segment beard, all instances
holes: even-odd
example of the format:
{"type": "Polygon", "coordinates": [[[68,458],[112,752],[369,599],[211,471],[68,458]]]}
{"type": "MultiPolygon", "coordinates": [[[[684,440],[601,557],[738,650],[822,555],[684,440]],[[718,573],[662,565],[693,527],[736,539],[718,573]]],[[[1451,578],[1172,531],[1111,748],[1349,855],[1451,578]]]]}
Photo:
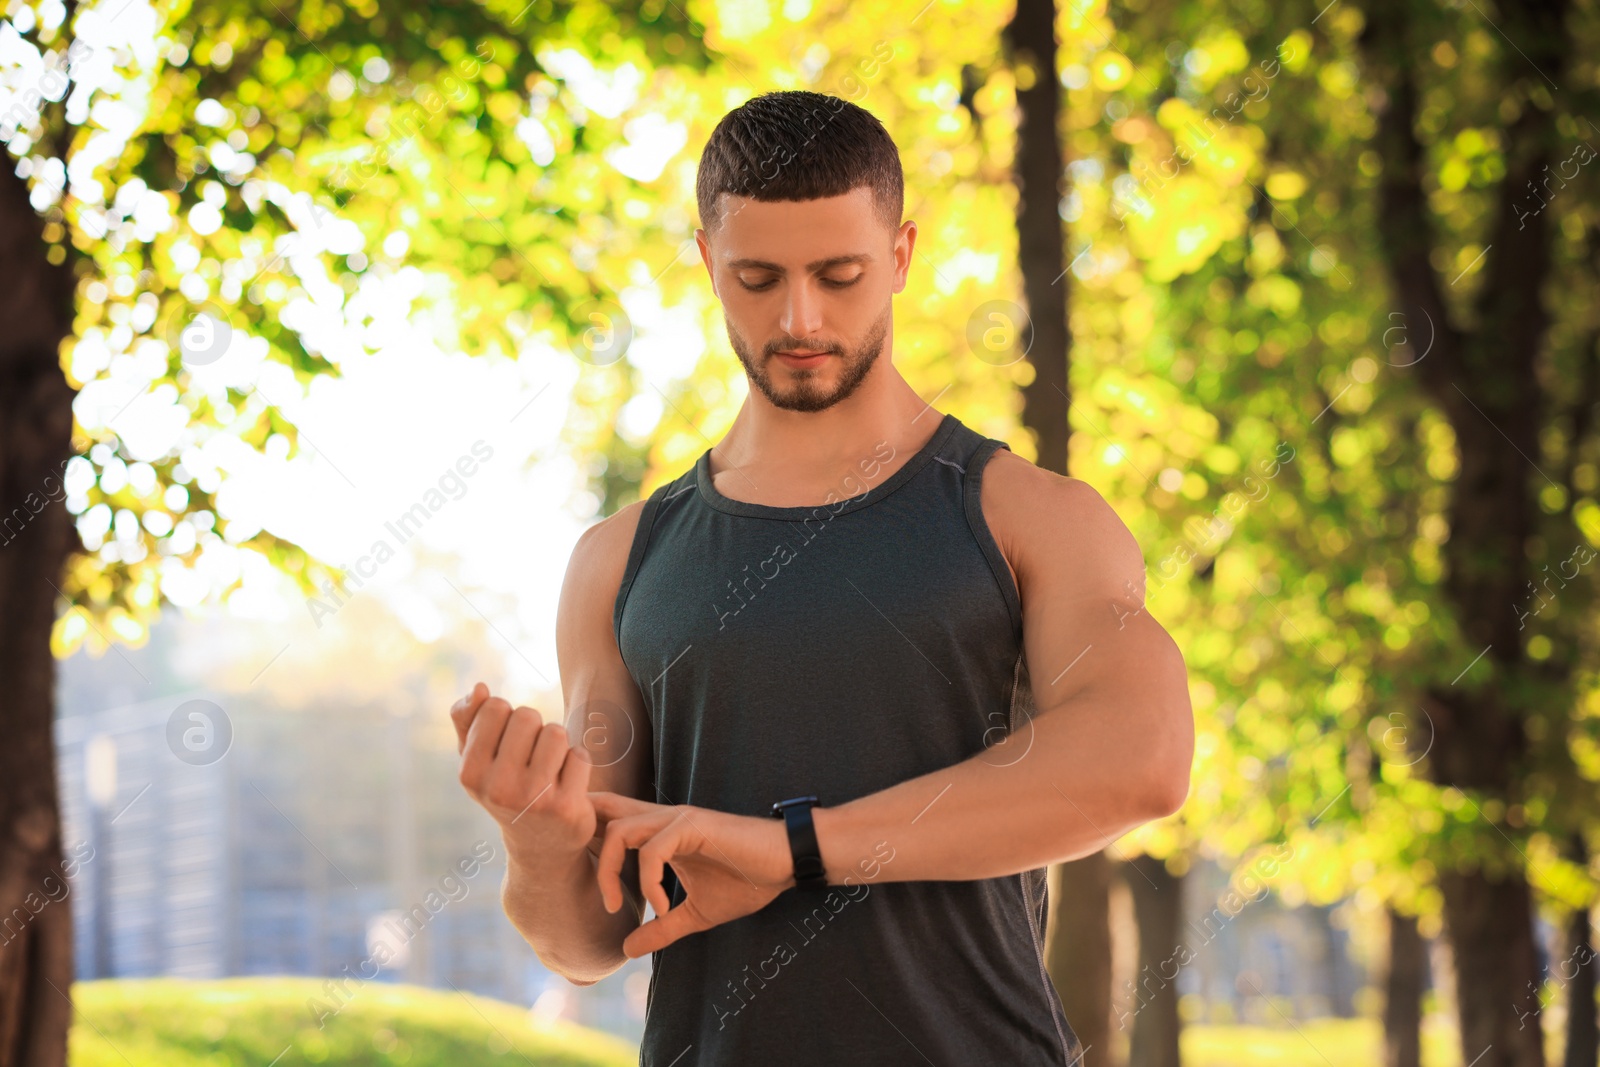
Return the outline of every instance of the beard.
{"type": "Polygon", "coordinates": [[[886,306],[882,315],[874,323],[862,343],[852,352],[845,352],[840,345],[832,345],[820,350],[829,352],[834,360],[815,368],[793,369],[779,364],[783,377],[780,385],[771,372],[777,352],[793,348],[805,351],[818,351],[816,347],[783,340],[768,343],[758,360],[751,347],[725,318],[730,342],[752,383],[776,408],[799,412],[818,412],[833,406],[853,394],[868,374],[882,352],[891,322],[892,306],[886,306]],[[825,375],[836,362],[840,369],[832,386],[827,387],[825,375]]]}

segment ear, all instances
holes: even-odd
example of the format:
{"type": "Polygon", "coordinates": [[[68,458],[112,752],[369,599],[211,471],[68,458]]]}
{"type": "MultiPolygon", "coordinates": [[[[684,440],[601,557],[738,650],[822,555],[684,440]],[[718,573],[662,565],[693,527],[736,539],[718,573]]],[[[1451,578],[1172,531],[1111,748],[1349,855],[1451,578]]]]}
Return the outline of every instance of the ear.
{"type": "Polygon", "coordinates": [[[707,272],[714,296],[720,299],[720,295],[717,291],[717,280],[711,257],[710,240],[708,231],[704,228],[697,228],[694,235],[699,253],[707,272]]]}

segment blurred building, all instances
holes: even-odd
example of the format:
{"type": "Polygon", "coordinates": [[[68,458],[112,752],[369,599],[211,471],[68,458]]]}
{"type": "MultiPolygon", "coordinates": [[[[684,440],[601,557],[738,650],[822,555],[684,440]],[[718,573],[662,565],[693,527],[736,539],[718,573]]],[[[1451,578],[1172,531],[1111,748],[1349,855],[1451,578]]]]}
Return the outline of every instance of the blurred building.
{"type": "MultiPolygon", "coordinates": [[[[271,693],[263,681],[241,689],[219,665],[241,657],[210,645],[194,623],[164,617],[144,647],[96,659],[79,654],[61,664],[57,743],[67,853],[81,858],[72,884],[78,976],[356,975],[484,994],[639,1040],[650,973],[648,956],[591,987],[574,987],[547,971],[504,916],[498,897],[504,870],[497,827],[458,785],[455,741],[428,680],[491,677],[459,652],[479,639],[467,630],[436,647],[398,645],[350,608],[362,631],[354,646],[323,638],[333,677],[354,678],[341,689],[281,660],[271,669],[294,682],[271,693]],[[372,960],[381,942],[392,962],[375,974],[372,960]]],[[[1358,1014],[1373,979],[1354,948],[1340,908],[1289,907],[1268,893],[1234,910],[1219,910],[1230,873],[1203,860],[1182,881],[1182,939],[1193,956],[1173,980],[1190,1021],[1281,1024],[1283,1019],[1358,1014]]],[[[1152,983],[1125,968],[1112,1000],[1126,1021],[1136,1014],[1152,983]]],[[[241,640],[249,625],[231,620],[222,633],[241,640]]]]}
{"type": "MultiPolygon", "coordinates": [[[[1350,932],[1338,906],[1285,905],[1277,895],[1263,889],[1229,899],[1231,872],[1208,860],[1194,864],[1183,882],[1183,922],[1180,932],[1189,960],[1176,977],[1179,994],[1190,999],[1192,1019],[1201,1022],[1281,1026],[1285,1015],[1297,1019],[1358,1016],[1362,989],[1372,982],[1366,968],[1353,958],[1350,932]]],[[[1124,989],[1120,998],[1137,1009],[1138,996],[1124,989]]]]}
{"type": "Polygon", "coordinates": [[[66,849],[84,856],[73,880],[77,972],[80,978],[145,976],[340,975],[464,990],[507,1000],[637,1040],[641,1032],[649,959],[635,961],[603,982],[580,989],[547,972],[501,911],[502,846],[496,825],[459,789],[454,743],[441,748],[438,724],[376,708],[341,708],[310,712],[258,706],[239,695],[193,688],[153,700],[61,716],[56,727],[66,849]],[[381,941],[391,965],[376,967],[381,941]]]}

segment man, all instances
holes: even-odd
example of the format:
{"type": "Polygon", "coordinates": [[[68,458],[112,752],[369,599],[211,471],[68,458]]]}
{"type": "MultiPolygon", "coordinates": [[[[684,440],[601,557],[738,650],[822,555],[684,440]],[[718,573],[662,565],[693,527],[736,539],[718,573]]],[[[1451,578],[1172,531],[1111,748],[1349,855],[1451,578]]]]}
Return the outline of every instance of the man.
{"type": "Polygon", "coordinates": [[[833,97],[789,91],[757,97],[723,118],[706,147],[698,176],[699,250],[724,310],[729,339],[754,387],[726,436],[682,475],[585,532],[572,553],[558,608],[557,650],[570,730],[476,688],[452,710],[463,750],[460,780],[501,824],[509,858],[503,906],[546,966],[584,986],[649,951],[653,964],[641,1065],[1072,1065],[1084,1055],[1043,965],[1046,865],[1098,852],[1132,827],[1177,811],[1187,794],[1194,731],[1183,660],[1171,638],[1143,607],[1144,565],[1133,536],[1090,485],[1040,469],[923,401],[893,366],[891,296],[905,288],[918,228],[902,221],[903,181],[895,145],[870,113],[833,97]]]}

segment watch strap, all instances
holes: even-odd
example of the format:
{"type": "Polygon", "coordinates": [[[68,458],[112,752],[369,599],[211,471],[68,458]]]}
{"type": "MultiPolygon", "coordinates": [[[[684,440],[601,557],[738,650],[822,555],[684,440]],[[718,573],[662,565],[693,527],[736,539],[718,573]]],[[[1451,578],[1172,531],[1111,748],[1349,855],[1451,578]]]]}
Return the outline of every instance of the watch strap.
{"type": "Polygon", "coordinates": [[[770,815],[784,818],[797,888],[812,890],[827,888],[826,875],[815,831],[812,809],[819,801],[814,794],[777,802],[773,805],[770,815]]]}

